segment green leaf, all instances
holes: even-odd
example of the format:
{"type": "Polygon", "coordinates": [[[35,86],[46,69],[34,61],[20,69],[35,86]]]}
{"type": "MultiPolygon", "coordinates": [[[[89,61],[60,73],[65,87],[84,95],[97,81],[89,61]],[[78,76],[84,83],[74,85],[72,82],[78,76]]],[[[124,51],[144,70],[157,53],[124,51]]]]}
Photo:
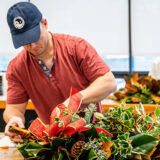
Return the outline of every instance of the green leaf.
{"type": "Polygon", "coordinates": [[[129,118],[127,114],[127,112],[126,114],[125,112],[121,114],[122,121],[123,120],[128,120],[129,118]]]}
{"type": "Polygon", "coordinates": [[[43,148],[39,149],[25,149],[25,151],[26,151],[31,154],[32,154],[33,157],[37,157],[37,155],[41,152],[48,151],[46,150],[51,150],[51,148],[43,148]]]}
{"type": "Polygon", "coordinates": [[[134,153],[143,154],[147,154],[151,151],[152,151],[154,147],[155,147],[159,140],[160,139],[158,139],[154,137],[149,135],[144,135],[141,134],[131,137],[132,141],[131,143],[133,147],[133,151],[134,153]]]}
{"type": "Polygon", "coordinates": [[[53,151],[57,151],[58,147],[61,146],[63,147],[65,144],[67,140],[68,139],[55,137],[52,139],[51,147],[53,151]]]}
{"type": "Polygon", "coordinates": [[[150,135],[155,137],[156,136],[160,135],[160,126],[155,126],[155,129],[150,131],[149,133],[150,135]]]}
{"type": "Polygon", "coordinates": [[[59,127],[64,126],[64,123],[62,122],[61,121],[58,125],[59,127]]]}
{"type": "Polygon", "coordinates": [[[98,137],[98,134],[95,127],[92,127],[92,128],[82,132],[85,136],[86,140],[87,139],[91,138],[89,137],[96,138],[98,137]]]}
{"type": "Polygon", "coordinates": [[[106,141],[110,141],[111,139],[111,137],[106,135],[104,132],[100,132],[98,136],[99,136],[102,142],[106,141]]]}
{"type": "Polygon", "coordinates": [[[54,159],[52,156],[52,159],[57,160],[58,160],[59,157],[57,153],[54,154],[54,159]]]}
{"type": "Polygon", "coordinates": [[[131,113],[135,110],[134,109],[133,107],[129,107],[127,110],[131,113]]]}
{"type": "Polygon", "coordinates": [[[63,148],[60,149],[60,154],[58,160],[68,160],[71,159],[67,156],[69,155],[67,149],[63,148]]]}
{"type": "Polygon", "coordinates": [[[97,157],[93,149],[86,149],[84,148],[81,153],[81,155],[75,160],[94,160],[96,157],[97,159],[97,157]]]}
{"type": "Polygon", "coordinates": [[[152,118],[152,116],[151,118],[148,114],[145,118],[145,121],[153,123],[154,122],[152,118]]]}
{"type": "Polygon", "coordinates": [[[59,122],[60,118],[55,118],[55,122],[59,122]]]}
{"type": "Polygon", "coordinates": [[[93,149],[91,149],[88,155],[87,160],[94,160],[96,157],[97,159],[97,157],[93,149]]]}
{"type": "Polygon", "coordinates": [[[70,114],[67,112],[62,111],[63,115],[64,116],[66,116],[70,114]]]}
{"type": "Polygon", "coordinates": [[[118,139],[123,140],[128,140],[129,138],[130,133],[126,133],[122,135],[120,135],[119,134],[118,139]]]}
{"type": "Polygon", "coordinates": [[[94,114],[95,118],[99,119],[100,120],[105,119],[104,115],[98,112],[95,112],[94,114]]]}
{"type": "Polygon", "coordinates": [[[129,143],[127,141],[123,140],[120,142],[120,146],[122,146],[124,148],[128,148],[129,147],[129,143]]]}
{"type": "Polygon", "coordinates": [[[31,156],[32,155],[29,155],[27,151],[23,149],[18,149],[21,154],[22,154],[24,158],[27,158],[31,156]]]}
{"type": "Polygon", "coordinates": [[[143,105],[142,104],[141,102],[136,108],[136,111],[139,112],[137,113],[141,115],[141,111],[140,113],[141,110],[143,114],[145,114],[143,105]]]}
{"type": "Polygon", "coordinates": [[[91,119],[94,113],[97,109],[96,104],[90,104],[87,109],[86,107],[84,110],[85,114],[84,119],[86,120],[87,124],[91,123],[91,119]]]}
{"type": "Polygon", "coordinates": [[[156,107],[155,112],[156,117],[160,116],[160,109],[158,107],[157,109],[156,107]]]}
{"type": "Polygon", "coordinates": [[[27,144],[26,147],[28,149],[40,149],[45,147],[45,145],[43,145],[33,142],[31,142],[27,144]]]}

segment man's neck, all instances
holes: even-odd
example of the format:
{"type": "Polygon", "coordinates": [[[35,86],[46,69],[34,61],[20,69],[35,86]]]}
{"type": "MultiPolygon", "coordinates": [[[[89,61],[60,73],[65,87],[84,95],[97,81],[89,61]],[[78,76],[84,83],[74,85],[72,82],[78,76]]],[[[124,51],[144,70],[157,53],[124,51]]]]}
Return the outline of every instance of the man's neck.
{"type": "Polygon", "coordinates": [[[40,55],[37,57],[35,57],[43,61],[43,62],[49,69],[51,66],[51,64],[53,60],[54,54],[54,45],[51,33],[48,33],[49,40],[48,45],[44,53],[40,55]]]}

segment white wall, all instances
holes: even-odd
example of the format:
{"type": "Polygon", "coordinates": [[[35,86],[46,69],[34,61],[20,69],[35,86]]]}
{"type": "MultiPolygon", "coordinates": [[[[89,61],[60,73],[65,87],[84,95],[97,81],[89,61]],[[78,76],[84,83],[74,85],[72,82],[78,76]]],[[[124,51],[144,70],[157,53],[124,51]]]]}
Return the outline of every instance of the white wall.
{"type": "Polygon", "coordinates": [[[133,0],[132,3],[132,28],[133,46],[132,44],[133,50],[133,55],[139,55],[144,56],[149,55],[153,56],[154,55],[160,55],[160,0],[133,0]]]}
{"type": "MultiPolygon", "coordinates": [[[[128,10],[127,8],[128,4],[128,0],[31,0],[32,3],[36,4],[43,14],[48,20],[49,25],[49,29],[53,32],[70,34],[80,36],[84,38],[90,42],[97,50],[100,54],[111,55],[109,54],[121,55],[128,54],[128,10]]],[[[10,34],[9,29],[7,25],[6,18],[7,11],[10,6],[16,2],[20,2],[17,0],[7,0],[1,2],[0,9],[0,25],[1,23],[0,32],[0,54],[17,52],[13,47],[10,34]]]]}

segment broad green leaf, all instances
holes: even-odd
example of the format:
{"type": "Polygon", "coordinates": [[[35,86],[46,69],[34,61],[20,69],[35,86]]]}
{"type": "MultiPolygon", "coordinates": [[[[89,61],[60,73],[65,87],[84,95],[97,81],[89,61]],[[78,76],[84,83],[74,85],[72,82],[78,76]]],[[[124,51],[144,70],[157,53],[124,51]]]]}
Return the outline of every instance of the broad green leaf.
{"type": "Polygon", "coordinates": [[[48,151],[46,150],[51,150],[51,148],[43,148],[39,149],[26,149],[24,150],[33,155],[33,157],[35,157],[41,152],[48,151]]]}
{"type": "Polygon", "coordinates": [[[51,147],[53,151],[57,151],[58,147],[61,146],[63,147],[64,146],[66,141],[68,141],[64,138],[61,138],[55,137],[52,139],[51,147]]]}
{"type": "Polygon", "coordinates": [[[98,137],[98,134],[95,127],[92,127],[92,128],[82,132],[85,136],[86,140],[87,139],[91,138],[89,137],[96,138],[98,137]]]}
{"type": "Polygon", "coordinates": [[[30,156],[26,150],[22,149],[18,149],[21,154],[22,154],[24,158],[26,158],[30,157],[30,156]]]}
{"type": "Polygon", "coordinates": [[[147,154],[151,151],[152,151],[154,147],[155,147],[159,140],[160,139],[158,139],[154,137],[149,135],[144,135],[141,134],[131,137],[132,141],[131,143],[133,147],[133,152],[141,154],[147,154]]]}
{"type": "Polygon", "coordinates": [[[38,143],[31,142],[27,144],[26,147],[28,149],[40,149],[45,147],[45,145],[38,144],[38,143]]]}

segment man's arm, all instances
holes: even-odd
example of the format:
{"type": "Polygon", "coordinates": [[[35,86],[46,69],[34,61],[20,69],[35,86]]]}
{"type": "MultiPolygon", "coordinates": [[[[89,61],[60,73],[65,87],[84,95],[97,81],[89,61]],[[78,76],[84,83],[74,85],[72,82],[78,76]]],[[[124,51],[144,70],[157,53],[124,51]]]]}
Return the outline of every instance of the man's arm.
{"type": "Polygon", "coordinates": [[[24,115],[27,104],[27,102],[20,104],[10,104],[6,105],[6,108],[3,114],[3,117],[5,121],[7,124],[5,128],[5,135],[9,136],[12,141],[18,142],[22,142],[22,141],[21,137],[20,137],[15,134],[11,133],[8,130],[10,125],[11,126],[17,126],[21,128],[24,128],[24,124],[25,120],[24,115]]]}
{"type": "Polygon", "coordinates": [[[116,81],[113,74],[111,73],[113,72],[108,72],[104,75],[99,77],[94,81],[85,89],[79,92],[83,95],[82,105],[83,104],[95,103],[98,102],[102,100],[110,94],[115,91],[116,91],[117,86],[116,81]]]}

